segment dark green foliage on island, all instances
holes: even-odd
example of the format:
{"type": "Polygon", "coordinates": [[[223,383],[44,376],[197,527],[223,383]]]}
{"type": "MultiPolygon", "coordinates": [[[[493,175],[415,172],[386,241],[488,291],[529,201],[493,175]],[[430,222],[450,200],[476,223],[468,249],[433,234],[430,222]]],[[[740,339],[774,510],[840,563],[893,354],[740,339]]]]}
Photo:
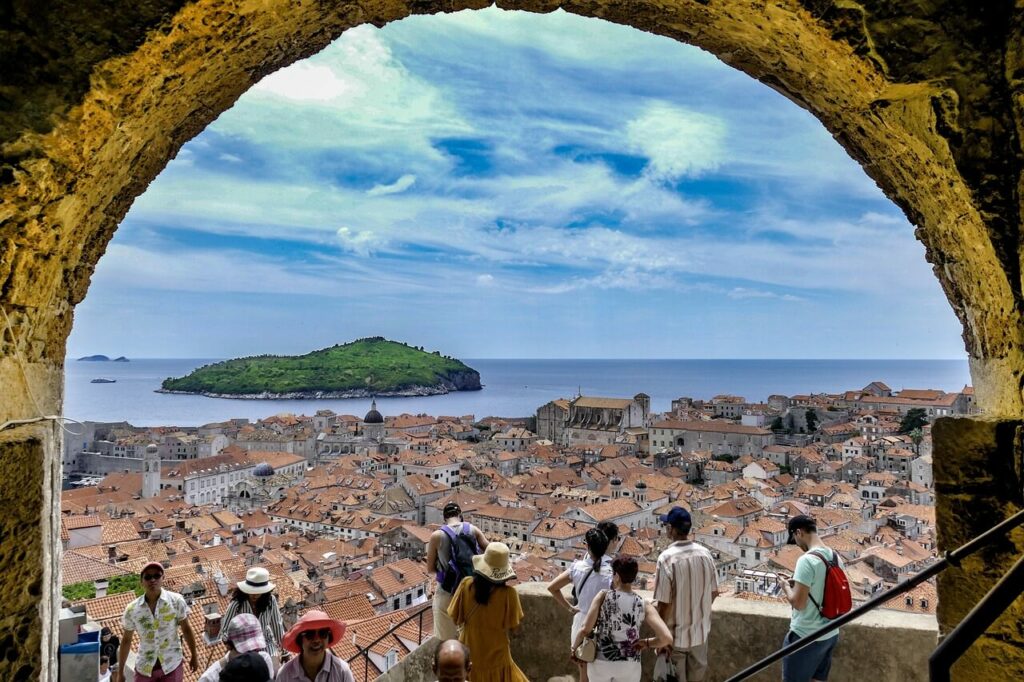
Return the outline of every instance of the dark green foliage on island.
{"type": "Polygon", "coordinates": [[[162,385],[163,390],[197,393],[247,395],[264,393],[279,394],[354,391],[362,390],[382,394],[410,387],[448,385],[451,390],[474,390],[480,388],[478,373],[460,361],[435,352],[429,353],[405,344],[374,337],[297,356],[256,356],[225,361],[199,368],[184,378],[167,378],[162,385]]]}

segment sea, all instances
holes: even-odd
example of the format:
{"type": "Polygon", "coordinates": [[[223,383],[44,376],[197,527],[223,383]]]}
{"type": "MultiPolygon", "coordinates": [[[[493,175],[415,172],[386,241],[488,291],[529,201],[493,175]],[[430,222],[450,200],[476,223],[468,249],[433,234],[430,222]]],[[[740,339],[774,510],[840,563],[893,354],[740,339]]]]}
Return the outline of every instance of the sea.
{"type": "MultiPolygon", "coordinates": [[[[650,395],[653,412],[669,411],[671,400],[684,396],[705,400],[719,394],[741,395],[751,402],[762,402],[771,394],[791,395],[860,389],[873,381],[882,381],[895,391],[905,388],[927,388],[958,391],[970,382],[967,360],[705,360],[685,359],[647,360],[465,359],[466,364],[480,372],[483,390],[437,396],[377,399],[378,408],[384,415],[411,414],[523,417],[535,414],[536,409],[550,400],[577,396],[631,397],[641,392],[650,395]]],[[[369,410],[369,399],[291,400],[238,400],[155,393],[166,377],[179,377],[216,359],[133,359],[129,362],[87,362],[68,358],[65,374],[65,416],[78,421],[126,421],[138,426],[194,426],[235,418],[261,419],[278,413],[312,414],[321,408],[359,416],[369,410]],[[90,383],[93,378],[115,378],[116,383],[90,383]]]]}

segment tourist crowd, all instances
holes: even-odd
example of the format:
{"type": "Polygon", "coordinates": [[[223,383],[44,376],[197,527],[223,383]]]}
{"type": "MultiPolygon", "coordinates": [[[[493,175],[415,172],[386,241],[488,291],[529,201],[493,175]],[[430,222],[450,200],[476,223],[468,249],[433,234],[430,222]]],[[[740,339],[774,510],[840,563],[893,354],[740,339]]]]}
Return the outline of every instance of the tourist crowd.
{"type": "MultiPolygon", "coordinates": [[[[693,522],[687,509],[675,507],[660,517],[671,543],[658,555],[653,601],[647,601],[632,589],[639,570],[636,557],[607,555],[619,531],[613,524],[602,524],[585,533],[586,554],[547,586],[554,600],[572,615],[568,656],[579,666],[580,682],[640,682],[642,651],[657,651],[656,679],[702,682],[707,674],[712,602],[719,595],[715,562],[709,550],[689,538],[693,522]],[[571,597],[567,599],[562,589],[571,586],[571,597]],[[645,628],[652,636],[640,637],[645,628]]],[[[521,625],[524,615],[517,591],[508,583],[516,578],[506,543],[489,541],[477,527],[463,521],[460,507],[453,503],[444,508],[445,525],[431,536],[426,562],[438,581],[433,604],[435,634],[441,641],[434,654],[433,669],[439,682],[529,682],[512,657],[509,634],[521,625]]],[[[286,632],[267,570],[255,566],[239,584],[221,625],[225,654],[202,672],[199,682],[355,682],[349,664],[330,649],[343,638],[347,626],[318,610],[309,610],[286,632]]],[[[140,571],[144,593],[128,605],[123,613],[124,642],[103,631],[101,681],[123,682],[133,640],[139,637],[133,677],[138,682],[182,682],[186,663],[181,641],[189,648],[188,666],[197,671],[196,639],[187,619],[188,607],[182,595],[162,588],[164,566],[153,561],[140,571]],[[108,666],[115,657],[119,665],[113,675],[108,666]]],[[[836,553],[819,540],[814,518],[797,515],[788,522],[789,542],[804,551],[783,590],[794,611],[784,645],[809,636],[844,608],[834,572],[841,571],[836,553]]],[[[827,681],[837,632],[783,659],[783,682],[827,681]]]]}

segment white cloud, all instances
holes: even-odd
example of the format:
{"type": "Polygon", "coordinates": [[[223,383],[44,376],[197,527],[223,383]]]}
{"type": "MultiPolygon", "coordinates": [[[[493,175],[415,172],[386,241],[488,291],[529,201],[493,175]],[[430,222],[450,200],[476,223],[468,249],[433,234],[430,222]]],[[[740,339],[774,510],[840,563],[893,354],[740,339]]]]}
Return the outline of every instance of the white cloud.
{"type": "Polygon", "coordinates": [[[371,253],[385,245],[385,241],[380,239],[380,237],[371,230],[354,230],[348,227],[342,227],[337,230],[337,236],[339,241],[344,249],[362,256],[369,256],[371,253]]]}
{"type": "Polygon", "coordinates": [[[393,183],[386,185],[376,185],[366,192],[367,196],[373,197],[399,193],[403,192],[412,186],[416,180],[416,176],[412,174],[404,174],[393,183]]]}
{"type": "Polygon", "coordinates": [[[489,287],[494,286],[495,282],[494,276],[489,274],[481,274],[476,277],[476,282],[478,286],[485,287],[489,287]]]}
{"type": "Polygon", "coordinates": [[[437,86],[412,74],[393,54],[377,28],[365,25],[351,29],[316,56],[268,76],[239,99],[233,108],[221,116],[211,127],[219,133],[245,139],[254,144],[302,153],[310,149],[345,149],[362,150],[380,148],[400,149],[402,156],[438,161],[443,159],[430,145],[433,137],[466,133],[469,128],[437,86]]]}
{"type": "Polygon", "coordinates": [[[112,243],[98,264],[96,275],[97,283],[131,283],[131,287],[198,292],[235,292],[289,294],[330,294],[324,290],[324,280],[314,274],[298,271],[288,263],[243,252],[185,250],[169,255],[166,250],[112,243]]]}
{"type": "Polygon", "coordinates": [[[688,176],[695,176],[718,167],[722,159],[726,126],[724,121],[709,115],[683,109],[664,102],[653,102],[647,106],[641,115],[627,124],[626,139],[630,147],[651,160],[646,172],[653,178],[664,181],[669,181],[688,176]]]}
{"type": "Polygon", "coordinates": [[[242,163],[243,159],[237,155],[226,153],[221,153],[218,158],[223,161],[231,163],[242,163]]]}
{"type": "Polygon", "coordinates": [[[736,300],[751,299],[776,299],[791,302],[795,302],[804,301],[804,298],[790,294],[780,294],[766,290],[743,287],[734,287],[725,294],[729,297],[736,300]]]}
{"type": "Polygon", "coordinates": [[[330,67],[302,61],[280,70],[264,78],[252,90],[256,92],[273,94],[293,101],[329,101],[351,93],[358,87],[356,82],[342,80],[330,67]]]}

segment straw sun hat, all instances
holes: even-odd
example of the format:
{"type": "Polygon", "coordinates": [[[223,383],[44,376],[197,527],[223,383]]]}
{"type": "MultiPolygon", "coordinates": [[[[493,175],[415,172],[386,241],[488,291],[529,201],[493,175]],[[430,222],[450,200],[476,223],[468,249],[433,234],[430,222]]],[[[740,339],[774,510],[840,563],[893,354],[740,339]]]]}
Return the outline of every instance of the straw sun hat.
{"type": "Polygon", "coordinates": [[[266,593],[271,591],[276,587],[274,583],[270,581],[270,575],[266,568],[259,567],[253,567],[247,570],[246,580],[237,582],[238,589],[245,593],[257,595],[266,593]]]}
{"type": "Polygon", "coordinates": [[[473,556],[473,571],[494,582],[503,582],[517,577],[509,562],[509,549],[506,544],[499,542],[491,542],[487,546],[483,554],[473,556]]]}

